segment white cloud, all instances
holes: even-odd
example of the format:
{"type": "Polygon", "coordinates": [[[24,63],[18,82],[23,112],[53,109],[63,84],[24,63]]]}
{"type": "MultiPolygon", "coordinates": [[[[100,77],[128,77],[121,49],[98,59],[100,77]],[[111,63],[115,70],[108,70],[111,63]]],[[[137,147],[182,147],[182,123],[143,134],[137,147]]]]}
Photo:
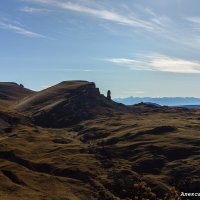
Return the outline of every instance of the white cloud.
{"type": "Polygon", "coordinates": [[[119,58],[105,59],[108,61],[114,63],[119,64],[122,66],[128,67],[132,70],[144,70],[159,71],[164,72],[183,73],[200,73],[200,61],[195,61],[182,59],[168,56],[160,54],[151,54],[153,55],[140,56],[136,58],[132,59],[123,58],[119,58]]]}
{"type": "MultiPolygon", "coordinates": [[[[199,34],[194,35],[195,37],[199,39],[200,24],[200,17],[198,16],[195,16],[191,17],[187,17],[186,20],[191,23],[192,29],[192,30],[197,32],[199,34]]],[[[199,42],[198,43],[199,45],[199,42]]]]}
{"type": "Polygon", "coordinates": [[[17,25],[8,23],[1,21],[0,22],[0,29],[10,30],[16,32],[18,34],[24,35],[28,37],[37,38],[45,38],[45,36],[38,33],[33,32],[26,29],[17,25]]]}
{"type": "Polygon", "coordinates": [[[114,63],[118,63],[121,64],[121,63],[125,64],[130,65],[138,63],[138,61],[133,59],[121,58],[112,58],[110,59],[104,59],[106,60],[114,63]]]}
{"type": "Polygon", "coordinates": [[[107,2],[94,1],[86,0],[76,0],[72,1],[68,0],[23,0],[31,3],[35,3],[38,5],[47,6],[47,9],[50,8],[61,10],[71,11],[91,16],[97,19],[101,19],[105,21],[129,27],[131,28],[129,30],[114,26],[104,23],[104,25],[100,25],[115,34],[118,32],[119,34],[134,35],[134,37],[136,32],[141,36],[147,38],[154,39],[155,42],[160,41],[164,39],[171,42],[174,46],[175,43],[182,46],[182,47],[199,49],[200,41],[199,33],[195,32],[200,30],[200,26],[190,28],[191,23],[199,23],[198,17],[193,17],[183,18],[173,17],[169,15],[167,16],[158,14],[149,8],[142,6],[132,6],[127,7],[128,4],[123,3],[119,4],[111,4],[107,2]]]}
{"type": "Polygon", "coordinates": [[[128,26],[135,27],[150,31],[155,31],[162,27],[164,23],[163,23],[159,20],[163,20],[161,18],[156,21],[156,24],[154,21],[150,20],[144,20],[134,15],[134,12],[126,13],[128,12],[122,11],[121,12],[115,10],[120,10],[118,9],[114,10],[104,8],[98,4],[93,2],[93,7],[87,5],[83,5],[83,3],[73,3],[69,1],[65,2],[61,1],[49,0],[33,0],[33,2],[53,6],[61,9],[75,11],[83,14],[87,14],[97,18],[112,22],[123,25],[128,26]]]}
{"type": "Polygon", "coordinates": [[[195,16],[191,17],[187,17],[186,20],[188,20],[188,21],[193,23],[198,24],[200,25],[200,17],[198,16],[195,16]]]}
{"type": "Polygon", "coordinates": [[[167,56],[159,55],[157,57],[149,58],[151,59],[150,64],[151,68],[160,71],[169,72],[186,73],[200,73],[200,62],[198,61],[193,61],[176,58],[172,58],[167,56]]]}
{"type": "Polygon", "coordinates": [[[84,13],[92,15],[98,18],[118,23],[123,25],[134,26],[143,28],[148,29],[152,29],[151,24],[149,24],[146,22],[142,20],[125,16],[113,11],[111,11],[104,9],[99,9],[87,7],[79,4],[76,4],[69,2],[65,3],[60,3],[59,6],[65,9],[75,11],[84,13]]]}

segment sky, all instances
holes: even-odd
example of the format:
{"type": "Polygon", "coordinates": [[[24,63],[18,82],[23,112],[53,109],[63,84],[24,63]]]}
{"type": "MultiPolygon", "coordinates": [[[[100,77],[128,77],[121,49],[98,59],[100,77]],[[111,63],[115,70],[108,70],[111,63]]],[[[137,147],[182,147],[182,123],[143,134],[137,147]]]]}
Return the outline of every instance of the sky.
{"type": "Polygon", "coordinates": [[[109,88],[113,97],[143,96],[158,97],[200,97],[200,21],[199,0],[121,0],[1,0],[0,5],[0,81],[23,83],[25,87],[38,91],[65,80],[86,80],[95,82],[104,95],[109,88]]]}

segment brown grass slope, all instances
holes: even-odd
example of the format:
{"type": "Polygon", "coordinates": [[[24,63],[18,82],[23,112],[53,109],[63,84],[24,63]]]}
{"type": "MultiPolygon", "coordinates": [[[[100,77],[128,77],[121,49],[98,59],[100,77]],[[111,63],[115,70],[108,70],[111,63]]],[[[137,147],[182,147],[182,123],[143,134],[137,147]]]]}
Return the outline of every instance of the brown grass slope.
{"type": "MultiPolygon", "coordinates": [[[[109,200],[114,199],[129,200],[133,199],[133,185],[141,181],[145,181],[159,197],[163,198],[165,193],[170,192],[170,187],[175,186],[178,191],[191,192],[200,192],[200,127],[199,120],[200,110],[180,109],[163,107],[159,108],[146,105],[139,105],[128,108],[131,112],[122,106],[106,100],[94,87],[93,83],[75,81],[77,82],[65,82],[36,94],[22,101],[16,108],[25,114],[20,114],[15,111],[4,106],[0,106],[0,199],[13,200],[23,199],[50,200],[109,200]],[[65,102],[70,96],[78,100],[72,100],[70,106],[78,101],[85,112],[92,112],[93,117],[77,121],[65,128],[46,128],[30,123],[29,116],[41,109],[51,107],[50,118],[53,117],[53,110],[60,119],[65,118],[61,111],[55,112],[53,101],[64,98],[65,102]],[[91,101],[88,95],[91,91],[95,94],[91,101]],[[83,93],[87,94],[85,97],[77,98],[83,93]],[[85,98],[85,103],[79,102],[85,98]]],[[[75,104],[72,114],[81,111],[75,104]]]]}
{"type": "Polygon", "coordinates": [[[34,92],[30,90],[26,88],[25,88],[21,85],[19,85],[13,82],[0,82],[0,101],[13,101],[18,100],[33,93],[34,92]]]}
{"type": "Polygon", "coordinates": [[[113,110],[124,110],[127,108],[124,106],[116,103],[112,101],[107,100],[104,96],[100,94],[99,90],[94,83],[85,81],[66,81],[49,88],[39,92],[25,99],[19,103],[16,107],[17,110],[23,113],[29,114],[37,124],[47,127],[67,127],[83,120],[95,118],[98,115],[108,115],[113,110]]]}

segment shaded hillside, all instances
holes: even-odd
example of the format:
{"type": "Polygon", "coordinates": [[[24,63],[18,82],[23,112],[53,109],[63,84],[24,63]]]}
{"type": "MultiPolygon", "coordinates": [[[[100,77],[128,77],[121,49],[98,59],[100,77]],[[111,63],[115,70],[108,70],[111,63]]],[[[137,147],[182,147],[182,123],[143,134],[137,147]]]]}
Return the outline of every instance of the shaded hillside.
{"type": "Polygon", "coordinates": [[[132,200],[135,192],[134,187],[143,180],[159,198],[164,199],[165,194],[170,194],[165,200],[173,200],[171,189],[175,185],[179,195],[181,191],[188,192],[200,192],[200,127],[199,123],[200,109],[172,108],[153,105],[139,104],[135,106],[126,107],[108,100],[100,94],[94,83],[81,81],[64,82],[23,99],[16,107],[22,114],[11,108],[0,105],[0,198],[8,200],[27,200],[31,199],[60,200],[132,200]],[[47,112],[37,122],[37,116],[41,112],[47,112]],[[63,126],[68,128],[45,128],[45,126],[63,126]],[[83,117],[84,112],[89,113],[88,119],[83,117]],[[44,127],[35,125],[39,123],[44,127]]]}
{"type": "Polygon", "coordinates": [[[18,100],[23,98],[29,95],[34,93],[33,91],[23,87],[23,85],[18,85],[17,83],[11,82],[0,82],[0,100],[7,101],[18,100]]]}
{"type": "Polygon", "coordinates": [[[141,114],[150,113],[154,113],[158,112],[163,113],[174,113],[178,112],[181,113],[181,112],[190,114],[191,110],[191,109],[184,107],[175,107],[161,106],[156,104],[148,103],[138,103],[140,104],[131,105],[133,106],[128,106],[131,111],[135,113],[143,113],[141,114]]]}
{"type": "Polygon", "coordinates": [[[59,84],[44,90],[35,94],[25,99],[19,103],[16,107],[17,110],[24,113],[29,114],[37,124],[47,127],[66,127],[77,123],[81,121],[94,118],[100,115],[112,115],[112,111],[123,111],[128,109],[124,106],[109,100],[102,95],[100,93],[98,88],[96,88],[95,84],[90,82],[84,81],[66,81],[59,84]]]}

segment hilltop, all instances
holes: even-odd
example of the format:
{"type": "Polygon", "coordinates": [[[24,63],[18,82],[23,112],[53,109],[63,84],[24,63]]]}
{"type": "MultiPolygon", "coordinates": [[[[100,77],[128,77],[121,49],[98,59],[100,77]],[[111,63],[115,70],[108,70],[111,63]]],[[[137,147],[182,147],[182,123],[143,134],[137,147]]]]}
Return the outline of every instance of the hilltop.
{"type": "Polygon", "coordinates": [[[35,94],[24,99],[14,107],[19,111],[23,113],[27,114],[32,117],[35,122],[39,125],[47,127],[56,127],[58,128],[67,127],[71,125],[76,124],[81,121],[95,118],[100,115],[106,116],[111,114],[116,111],[123,111],[128,109],[124,106],[109,100],[105,97],[101,95],[99,90],[94,83],[85,81],[66,81],[36,93],[35,94]]]}
{"type": "Polygon", "coordinates": [[[16,83],[12,82],[0,82],[0,101],[7,101],[5,102],[11,101],[15,101],[23,98],[24,97],[34,93],[35,92],[29,89],[25,88],[24,87],[21,83],[20,85],[16,83]]]}
{"type": "MultiPolygon", "coordinates": [[[[7,101],[7,106],[0,105],[0,193],[2,199],[13,200],[43,199],[48,200],[86,200],[90,199],[107,200],[132,200],[134,193],[134,184],[144,181],[158,197],[163,198],[166,193],[170,194],[171,187],[175,186],[177,191],[192,192],[200,191],[200,155],[200,146],[199,123],[200,109],[172,108],[142,103],[134,106],[126,106],[107,99],[99,90],[94,83],[85,81],[66,81],[38,92],[29,92],[21,96],[21,89],[12,91],[17,96],[17,100],[7,101]]],[[[5,95],[9,95],[13,84],[9,84],[8,93],[4,90],[5,95]]],[[[20,85],[15,87],[19,89],[20,85]]]]}

